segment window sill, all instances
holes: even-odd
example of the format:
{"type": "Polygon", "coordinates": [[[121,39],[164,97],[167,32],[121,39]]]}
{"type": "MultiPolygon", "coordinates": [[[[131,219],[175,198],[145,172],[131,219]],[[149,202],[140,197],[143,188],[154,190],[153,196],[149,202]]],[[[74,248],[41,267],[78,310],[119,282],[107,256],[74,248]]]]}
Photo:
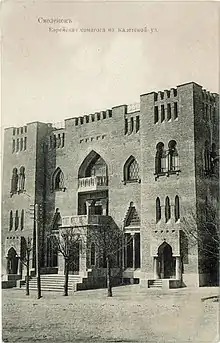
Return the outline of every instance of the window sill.
{"type": "Polygon", "coordinates": [[[11,197],[16,194],[19,194],[17,195],[24,193],[26,193],[26,190],[17,190],[19,191],[11,192],[10,193],[10,197],[11,197]]]}
{"type": "Polygon", "coordinates": [[[51,192],[65,192],[66,191],[66,187],[62,187],[64,188],[56,189],[52,189],[51,192]]]}
{"type": "Polygon", "coordinates": [[[123,184],[126,185],[128,183],[141,183],[141,179],[137,179],[135,180],[122,180],[123,184]]]}
{"type": "Polygon", "coordinates": [[[154,173],[155,179],[156,181],[159,177],[164,176],[170,177],[168,176],[172,175],[176,175],[178,176],[181,171],[180,170],[176,170],[174,171],[171,170],[169,171],[158,173],[154,173]]]}

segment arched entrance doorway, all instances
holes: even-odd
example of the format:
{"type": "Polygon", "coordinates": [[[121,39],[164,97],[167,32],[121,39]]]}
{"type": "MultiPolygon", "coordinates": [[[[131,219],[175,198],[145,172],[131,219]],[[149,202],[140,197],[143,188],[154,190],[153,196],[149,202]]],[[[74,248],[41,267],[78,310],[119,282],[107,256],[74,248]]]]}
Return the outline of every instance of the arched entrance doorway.
{"type": "Polygon", "coordinates": [[[171,247],[168,243],[164,242],[165,243],[162,243],[158,249],[159,275],[159,276],[161,279],[173,277],[175,269],[173,256],[171,247]]]}
{"type": "Polygon", "coordinates": [[[18,270],[18,257],[16,252],[14,248],[13,247],[9,249],[7,257],[7,273],[10,274],[17,274],[18,270]]]}

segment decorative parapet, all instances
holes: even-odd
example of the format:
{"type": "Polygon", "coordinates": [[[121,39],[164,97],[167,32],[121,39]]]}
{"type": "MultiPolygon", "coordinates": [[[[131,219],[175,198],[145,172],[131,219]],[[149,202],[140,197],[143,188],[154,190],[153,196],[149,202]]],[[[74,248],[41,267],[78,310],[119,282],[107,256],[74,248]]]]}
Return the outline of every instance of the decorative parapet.
{"type": "Polygon", "coordinates": [[[140,111],[140,103],[138,102],[136,103],[135,103],[127,105],[127,113],[131,113],[135,112],[140,111]]]}
{"type": "Polygon", "coordinates": [[[106,189],[108,185],[108,181],[106,176],[91,176],[93,177],[80,178],[78,181],[78,192],[83,191],[101,190],[106,189]]]}
{"type": "Polygon", "coordinates": [[[111,217],[102,215],[77,215],[73,216],[66,216],[62,217],[62,224],[61,228],[68,227],[86,227],[92,225],[96,226],[101,225],[107,224],[109,221],[111,217]]]}

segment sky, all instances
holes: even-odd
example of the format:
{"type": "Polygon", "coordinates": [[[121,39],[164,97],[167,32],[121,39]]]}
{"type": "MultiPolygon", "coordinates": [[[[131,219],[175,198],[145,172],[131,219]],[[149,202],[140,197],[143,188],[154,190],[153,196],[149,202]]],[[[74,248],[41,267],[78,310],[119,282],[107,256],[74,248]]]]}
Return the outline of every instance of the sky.
{"type": "Polygon", "coordinates": [[[56,2],[42,1],[32,2],[5,1],[2,6],[2,51],[1,64],[2,110],[1,121],[2,127],[21,126],[29,122],[38,121],[56,123],[68,118],[92,113],[122,104],[130,104],[139,101],[140,94],[167,89],[186,82],[195,81],[211,92],[218,92],[219,34],[217,3],[211,2],[108,2],[56,2]],[[67,19],[73,23],[57,24],[40,23],[40,18],[49,19],[58,18],[67,19]],[[148,28],[147,32],[119,32],[117,28],[144,28],[148,28]],[[68,29],[78,29],[78,32],[52,32],[52,30],[64,27],[68,29]],[[106,32],[81,32],[80,29],[104,28],[106,32]],[[113,28],[115,32],[108,32],[108,28],[113,28]],[[154,32],[149,32],[150,27],[154,32]]]}

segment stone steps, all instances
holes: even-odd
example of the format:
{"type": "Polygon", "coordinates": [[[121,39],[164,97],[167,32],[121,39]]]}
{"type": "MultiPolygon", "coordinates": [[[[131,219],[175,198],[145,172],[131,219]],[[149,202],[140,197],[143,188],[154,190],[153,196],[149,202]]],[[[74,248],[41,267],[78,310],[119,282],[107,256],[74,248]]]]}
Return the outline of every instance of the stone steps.
{"type": "Polygon", "coordinates": [[[149,286],[149,288],[162,288],[162,280],[158,279],[154,280],[153,281],[149,286]]]}
{"type": "MultiPolygon", "coordinates": [[[[41,275],[41,290],[44,291],[63,292],[64,290],[65,276],[63,275],[56,275],[49,274],[51,275],[41,275]]],[[[76,291],[77,287],[77,284],[81,284],[83,282],[83,278],[81,276],[77,275],[69,275],[68,282],[68,290],[71,291],[76,291]]],[[[37,279],[36,277],[32,277],[29,282],[29,286],[30,290],[37,290],[37,279]]],[[[26,288],[26,284],[23,284],[20,289],[24,289],[26,288]]]]}

